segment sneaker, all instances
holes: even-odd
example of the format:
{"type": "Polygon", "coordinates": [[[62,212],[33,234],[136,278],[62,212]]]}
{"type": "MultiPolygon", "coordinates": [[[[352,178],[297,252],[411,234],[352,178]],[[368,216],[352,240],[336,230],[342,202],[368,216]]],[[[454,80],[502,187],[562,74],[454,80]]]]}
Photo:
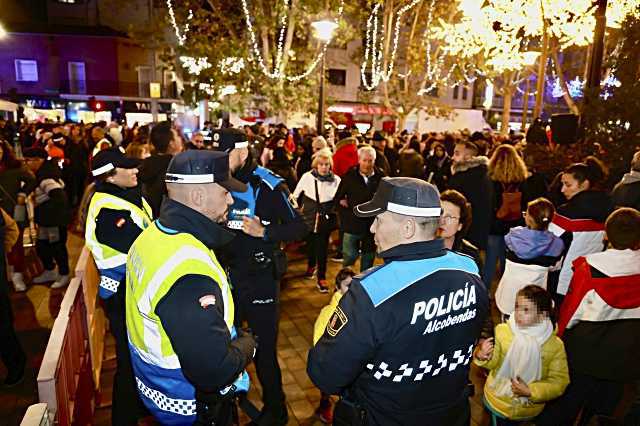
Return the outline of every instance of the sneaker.
{"type": "Polygon", "coordinates": [[[17,273],[17,272],[12,274],[12,281],[14,288],[16,292],[22,292],[26,291],[27,287],[25,283],[24,282],[24,278],[22,273],[17,273]]]}
{"type": "Polygon", "coordinates": [[[330,259],[332,262],[341,263],[343,262],[343,257],[342,253],[337,253],[332,257],[330,259]]]}
{"type": "Polygon", "coordinates": [[[333,424],[333,412],[331,403],[328,401],[321,401],[320,406],[316,409],[315,414],[323,424],[333,424]]]}
{"type": "Polygon", "coordinates": [[[61,275],[51,286],[52,289],[56,289],[65,287],[69,284],[70,280],[70,276],[68,275],[61,275]]]}
{"type": "Polygon", "coordinates": [[[327,280],[323,279],[319,280],[318,279],[317,285],[318,291],[321,293],[328,293],[329,289],[327,284],[327,280]]]}
{"type": "Polygon", "coordinates": [[[311,279],[315,278],[316,274],[316,268],[314,267],[308,267],[304,276],[305,279],[311,279]]]}
{"type": "Polygon", "coordinates": [[[32,282],[35,284],[41,284],[43,283],[55,281],[59,279],[59,275],[57,271],[55,269],[53,270],[46,270],[42,273],[33,279],[32,282]]]}

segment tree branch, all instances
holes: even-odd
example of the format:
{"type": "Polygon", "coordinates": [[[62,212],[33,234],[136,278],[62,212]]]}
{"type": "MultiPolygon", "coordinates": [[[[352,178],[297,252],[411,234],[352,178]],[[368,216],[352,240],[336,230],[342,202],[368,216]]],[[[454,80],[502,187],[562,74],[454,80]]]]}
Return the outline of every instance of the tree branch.
{"type": "Polygon", "coordinates": [[[556,71],[563,93],[563,97],[569,108],[573,114],[578,115],[580,113],[579,109],[573,100],[570,94],[559,58],[557,40],[554,39],[551,48],[551,52],[556,71]]]}

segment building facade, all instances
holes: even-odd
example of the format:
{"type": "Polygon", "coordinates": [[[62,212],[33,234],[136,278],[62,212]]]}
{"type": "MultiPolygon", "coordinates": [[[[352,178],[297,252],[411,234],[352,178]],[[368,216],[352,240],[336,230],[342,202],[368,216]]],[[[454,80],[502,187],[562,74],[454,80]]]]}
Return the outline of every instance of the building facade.
{"type": "Polygon", "coordinates": [[[7,36],[0,40],[0,96],[22,105],[21,113],[29,120],[58,120],[89,121],[123,119],[144,122],[165,118],[180,111],[179,84],[175,75],[165,70],[157,52],[139,45],[127,36],[126,30],[133,27],[146,28],[153,21],[156,11],[153,2],[145,0],[130,0],[126,2],[127,13],[115,8],[122,0],[26,0],[9,2],[5,25],[7,36]]]}

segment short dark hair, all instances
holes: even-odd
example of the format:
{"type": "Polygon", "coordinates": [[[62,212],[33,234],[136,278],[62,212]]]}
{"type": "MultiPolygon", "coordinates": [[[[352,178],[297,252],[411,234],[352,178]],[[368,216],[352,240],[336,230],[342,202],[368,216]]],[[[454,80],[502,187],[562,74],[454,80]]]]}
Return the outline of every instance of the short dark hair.
{"type": "Polygon", "coordinates": [[[336,290],[340,290],[340,286],[342,282],[346,279],[350,277],[352,278],[356,275],[354,271],[350,268],[349,267],[345,267],[340,270],[336,276],[335,280],[336,290]]]}
{"type": "Polygon", "coordinates": [[[555,320],[555,312],[553,299],[550,293],[542,287],[535,285],[528,285],[518,291],[517,296],[521,296],[531,301],[535,305],[539,312],[547,313],[548,317],[553,321],[555,320]]]}
{"type": "Polygon", "coordinates": [[[471,205],[463,194],[456,190],[449,189],[440,194],[440,200],[450,202],[459,208],[460,212],[460,217],[459,222],[462,226],[461,230],[457,233],[456,238],[461,238],[465,236],[472,224],[472,209],[471,205]]]}
{"type": "Polygon", "coordinates": [[[605,223],[605,228],[608,241],[614,249],[622,250],[629,249],[635,250],[640,249],[640,212],[632,208],[619,208],[609,215],[605,223]]]}
{"type": "Polygon", "coordinates": [[[151,143],[154,147],[156,152],[160,154],[166,153],[168,149],[170,143],[173,139],[174,135],[172,129],[171,123],[169,121],[165,121],[157,124],[151,129],[150,135],[150,139],[151,143]]]}

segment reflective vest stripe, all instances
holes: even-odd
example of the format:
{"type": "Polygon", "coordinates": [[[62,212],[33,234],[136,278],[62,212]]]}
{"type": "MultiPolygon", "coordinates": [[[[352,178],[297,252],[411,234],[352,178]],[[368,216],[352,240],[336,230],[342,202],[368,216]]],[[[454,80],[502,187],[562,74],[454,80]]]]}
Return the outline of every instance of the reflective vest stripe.
{"type": "Polygon", "coordinates": [[[169,397],[158,391],[148,387],[138,378],[136,377],[137,386],[142,395],[150,399],[156,406],[162,410],[170,412],[175,414],[187,416],[192,416],[196,414],[196,404],[195,400],[178,399],[169,397]]]}
{"type": "Polygon", "coordinates": [[[90,250],[101,275],[100,288],[100,295],[103,297],[108,297],[113,293],[117,292],[120,280],[117,278],[122,276],[126,262],[127,255],[116,250],[97,241],[96,233],[96,220],[102,208],[108,208],[130,212],[132,220],[140,229],[144,230],[151,222],[151,210],[148,204],[143,198],[141,208],[130,202],[117,196],[101,192],[96,192],[93,196],[90,203],[87,218],[85,236],[86,243],[90,250]]]}

